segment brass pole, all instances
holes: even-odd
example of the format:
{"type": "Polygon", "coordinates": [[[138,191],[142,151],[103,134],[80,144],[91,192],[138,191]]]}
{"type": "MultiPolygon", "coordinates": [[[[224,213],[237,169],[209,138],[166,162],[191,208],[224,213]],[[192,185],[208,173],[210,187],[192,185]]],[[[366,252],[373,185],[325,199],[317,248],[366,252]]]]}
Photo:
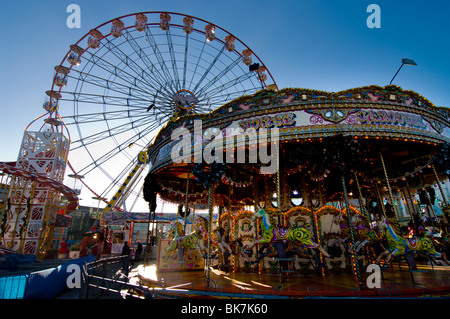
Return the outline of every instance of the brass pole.
{"type": "Polygon", "coordinates": [[[419,212],[416,209],[416,205],[415,207],[414,202],[411,194],[411,190],[409,184],[405,178],[405,181],[407,189],[408,194],[412,208],[412,210],[415,215],[419,215],[420,216],[419,212]]]}
{"type": "MultiPolygon", "coordinates": [[[[305,194],[308,198],[310,210],[312,226],[313,230],[314,239],[320,246],[320,231],[318,228],[317,216],[314,211],[313,197],[312,192],[312,188],[307,185],[305,185],[305,189],[307,190],[307,193],[305,194]]],[[[321,262],[323,262],[324,258],[322,253],[320,252],[319,254],[321,262]]],[[[321,266],[322,270],[323,272],[323,266],[321,266]]],[[[310,179],[311,181],[311,177],[310,175],[310,179]]]]}
{"type": "Polygon", "coordinates": [[[378,201],[381,207],[382,215],[383,213],[384,218],[387,218],[384,205],[383,204],[383,200],[379,191],[379,190],[377,182],[375,185],[377,194],[378,201]]]}
{"type": "Polygon", "coordinates": [[[428,200],[427,208],[428,212],[428,214],[431,218],[431,223],[433,227],[434,230],[435,226],[432,216],[431,216],[429,211],[431,210],[432,214],[433,215],[435,219],[437,219],[433,206],[431,202],[431,199],[428,192],[426,188],[424,188],[424,190],[428,200]]]}
{"type": "Polygon", "coordinates": [[[446,197],[441,186],[436,170],[434,164],[431,165],[431,166],[437,183],[442,197],[444,201],[445,206],[444,206],[443,210],[445,218],[446,218],[447,224],[450,224],[450,221],[448,216],[448,212],[450,209],[450,207],[446,197]]]}
{"type": "Polygon", "coordinates": [[[186,191],[185,196],[185,205],[184,222],[184,232],[186,232],[187,219],[188,209],[188,200],[189,192],[188,194],[189,189],[190,173],[189,169],[188,168],[187,177],[186,191]]]}
{"type": "Polygon", "coordinates": [[[211,248],[211,238],[212,234],[213,216],[213,204],[212,206],[213,192],[214,185],[212,182],[209,186],[208,196],[209,196],[208,200],[209,214],[208,236],[207,247],[207,258],[206,262],[207,270],[207,286],[209,289],[210,275],[210,268],[211,248]]]}
{"type": "Polygon", "coordinates": [[[417,227],[415,223],[413,211],[412,202],[410,206],[410,202],[408,197],[407,199],[407,195],[405,190],[403,188],[402,192],[405,199],[408,210],[410,212],[411,218],[413,224],[415,229],[417,229],[417,227]]]}
{"type": "Polygon", "coordinates": [[[399,218],[397,210],[394,204],[394,201],[393,196],[388,177],[387,172],[382,154],[380,151],[380,157],[384,173],[385,180],[388,190],[389,197],[395,214],[396,221],[398,222],[399,220],[399,218]]]}
{"type": "Polygon", "coordinates": [[[364,216],[368,218],[369,223],[369,225],[371,221],[369,212],[366,210],[366,206],[363,203],[363,198],[360,186],[358,177],[356,171],[353,171],[358,191],[358,198],[361,210],[364,216]]]}
{"type": "Polygon", "coordinates": [[[280,186],[280,161],[279,157],[280,153],[279,149],[280,147],[281,146],[277,147],[277,152],[276,157],[277,155],[276,162],[277,167],[276,182],[277,202],[277,211],[278,221],[278,225],[280,225],[281,209],[281,205],[280,186]]]}
{"type": "Polygon", "coordinates": [[[359,267],[359,263],[357,257],[357,253],[355,247],[355,233],[352,222],[352,219],[350,207],[347,194],[346,182],[345,181],[344,173],[342,173],[341,176],[342,189],[343,191],[344,199],[347,211],[346,218],[347,216],[347,222],[349,226],[350,232],[350,237],[352,246],[351,253],[353,255],[355,267],[356,272],[359,286],[361,289],[362,285],[362,280],[359,267]]]}

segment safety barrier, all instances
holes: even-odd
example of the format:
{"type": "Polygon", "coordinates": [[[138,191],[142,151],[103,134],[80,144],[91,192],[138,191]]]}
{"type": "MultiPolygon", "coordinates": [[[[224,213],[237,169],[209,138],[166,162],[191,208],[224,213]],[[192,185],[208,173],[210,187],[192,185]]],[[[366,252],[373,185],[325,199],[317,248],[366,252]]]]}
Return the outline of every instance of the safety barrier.
{"type": "Polygon", "coordinates": [[[124,299],[137,298],[141,299],[150,298],[148,289],[141,286],[130,283],[128,278],[129,270],[129,256],[120,256],[118,257],[114,257],[102,259],[86,264],[82,273],[82,286],[80,292],[80,299],[124,299]]]}

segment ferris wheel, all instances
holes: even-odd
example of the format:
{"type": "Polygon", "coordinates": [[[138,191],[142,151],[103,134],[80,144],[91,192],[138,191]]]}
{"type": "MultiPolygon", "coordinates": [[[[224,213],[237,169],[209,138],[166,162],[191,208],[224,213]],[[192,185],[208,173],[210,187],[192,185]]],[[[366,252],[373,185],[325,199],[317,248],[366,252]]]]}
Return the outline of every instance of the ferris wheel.
{"type": "Polygon", "coordinates": [[[112,19],[91,30],[72,46],[60,64],[56,66],[51,88],[47,93],[48,99],[43,106],[49,114],[46,123],[63,123],[70,135],[71,143],[69,161],[77,176],[95,176],[94,182],[86,179],[92,189],[99,187],[99,181],[107,179],[112,187],[119,185],[125,173],[132,168],[139,153],[146,149],[160,128],[169,121],[186,114],[207,113],[238,97],[251,94],[268,87],[276,87],[276,83],[267,68],[253,51],[239,39],[222,28],[202,19],[177,13],[152,11],[131,14],[112,19]]]}

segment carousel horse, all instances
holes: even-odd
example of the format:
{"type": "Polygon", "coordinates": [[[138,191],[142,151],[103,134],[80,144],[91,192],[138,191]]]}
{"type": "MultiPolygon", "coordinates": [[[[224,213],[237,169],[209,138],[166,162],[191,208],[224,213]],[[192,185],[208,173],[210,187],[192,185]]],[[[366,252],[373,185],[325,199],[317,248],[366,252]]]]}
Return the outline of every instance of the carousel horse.
{"type": "Polygon", "coordinates": [[[172,243],[166,248],[166,253],[174,252],[178,248],[180,262],[182,260],[184,251],[186,249],[197,250],[200,254],[200,256],[204,257],[203,251],[205,251],[204,238],[202,230],[197,230],[192,233],[188,235],[184,235],[183,228],[180,222],[174,222],[169,232],[169,238],[172,238],[172,243]]]}
{"type": "MultiPolygon", "coordinates": [[[[373,248],[373,251],[377,257],[375,263],[378,265],[383,257],[386,265],[393,256],[391,251],[383,245],[383,229],[377,223],[373,229],[368,229],[366,220],[362,216],[355,214],[351,221],[355,231],[356,241],[354,246],[357,253],[367,245],[373,248]]],[[[347,222],[347,219],[340,215],[338,220],[334,223],[339,224],[341,232],[341,238],[334,242],[333,245],[337,246],[343,243],[350,238],[350,229],[347,222]]],[[[351,246],[348,251],[349,253],[354,249],[351,246]]]]}
{"type": "Polygon", "coordinates": [[[267,213],[262,209],[255,213],[252,218],[260,217],[260,225],[262,232],[262,237],[254,241],[248,248],[250,250],[257,244],[267,244],[274,243],[282,241],[299,242],[309,249],[316,249],[320,251],[326,258],[331,256],[318,244],[312,241],[311,232],[307,228],[302,226],[294,227],[274,227],[271,223],[267,213]]]}
{"type": "Polygon", "coordinates": [[[388,247],[391,251],[391,255],[394,257],[402,256],[409,252],[417,253],[427,255],[434,262],[439,265],[439,263],[434,259],[441,258],[448,266],[450,264],[446,258],[445,253],[440,253],[436,251],[432,241],[429,237],[425,236],[424,237],[404,238],[397,235],[393,228],[388,219],[384,219],[379,221],[379,226],[383,229],[388,243],[388,247]]]}
{"type": "Polygon", "coordinates": [[[225,229],[221,227],[217,227],[214,231],[218,239],[217,243],[218,247],[213,253],[214,256],[220,249],[222,252],[222,254],[228,253],[234,255],[239,255],[243,259],[245,259],[250,264],[250,260],[248,255],[245,251],[243,243],[241,237],[231,242],[228,243],[225,229]]]}
{"type": "Polygon", "coordinates": [[[202,232],[204,237],[204,241],[206,242],[208,237],[208,234],[209,224],[207,219],[201,216],[197,216],[196,219],[196,221],[194,227],[202,232]]]}
{"type": "MultiPolygon", "coordinates": [[[[309,249],[304,246],[300,243],[296,242],[288,242],[288,247],[287,245],[286,252],[287,256],[294,255],[298,256],[299,258],[312,259],[316,262],[319,267],[326,267],[326,264],[321,261],[318,255],[314,253],[309,249]]],[[[329,253],[330,257],[332,256],[329,253]]]]}
{"type": "MultiPolygon", "coordinates": [[[[357,253],[368,244],[372,244],[379,240],[379,235],[375,230],[371,229],[367,226],[367,223],[361,215],[355,214],[352,217],[351,221],[356,237],[356,241],[354,245],[355,249],[357,253]]],[[[346,219],[340,214],[337,221],[335,218],[334,222],[340,226],[341,235],[341,239],[335,243],[340,244],[345,243],[350,237],[350,228],[346,219]]],[[[349,253],[353,248],[353,247],[349,249],[349,253]]]]}
{"type": "Polygon", "coordinates": [[[238,238],[230,243],[231,251],[232,249],[232,254],[236,256],[237,255],[239,256],[248,263],[251,264],[249,256],[246,251],[241,238],[238,238]]]}
{"type": "Polygon", "coordinates": [[[221,227],[217,227],[214,231],[215,236],[216,235],[218,247],[213,253],[214,254],[216,254],[220,250],[224,255],[227,251],[230,254],[234,253],[228,243],[225,229],[221,227]]]}
{"type": "MultiPolygon", "coordinates": [[[[268,257],[276,257],[278,254],[277,250],[272,246],[269,244],[263,244],[258,250],[256,253],[256,258],[252,263],[252,264],[256,264],[260,262],[263,258],[268,257]]],[[[244,251],[251,251],[251,248],[247,247],[244,251]]]]}

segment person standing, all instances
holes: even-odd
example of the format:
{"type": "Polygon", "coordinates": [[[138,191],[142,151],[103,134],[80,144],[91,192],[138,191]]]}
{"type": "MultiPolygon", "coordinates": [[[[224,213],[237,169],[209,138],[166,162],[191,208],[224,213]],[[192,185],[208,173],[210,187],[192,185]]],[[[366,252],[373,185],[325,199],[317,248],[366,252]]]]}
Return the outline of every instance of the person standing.
{"type": "Polygon", "coordinates": [[[139,260],[141,256],[143,249],[142,243],[140,243],[139,239],[137,242],[136,256],[136,260],[137,259],[139,260]]]}
{"type": "Polygon", "coordinates": [[[125,271],[125,275],[128,275],[129,262],[131,250],[129,246],[127,241],[125,241],[123,246],[121,255],[127,257],[123,257],[123,265],[122,269],[125,271]]]}
{"type": "Polygon", "coordinates": [[[63,238],[61,243],[60,245],[59,254],[59,258],[67,258],[68,256],[69,251],[68,249],[68,245],[65,240],[65,238],[63,238]]]}
{"type": "Polygon", "coordinates": [[[129,248],[128,243],[126,240],[124,243],[124,246],[123,246],[121,255],[127,255],[129,256],[131,251],[130,246],[129,248]]]}

